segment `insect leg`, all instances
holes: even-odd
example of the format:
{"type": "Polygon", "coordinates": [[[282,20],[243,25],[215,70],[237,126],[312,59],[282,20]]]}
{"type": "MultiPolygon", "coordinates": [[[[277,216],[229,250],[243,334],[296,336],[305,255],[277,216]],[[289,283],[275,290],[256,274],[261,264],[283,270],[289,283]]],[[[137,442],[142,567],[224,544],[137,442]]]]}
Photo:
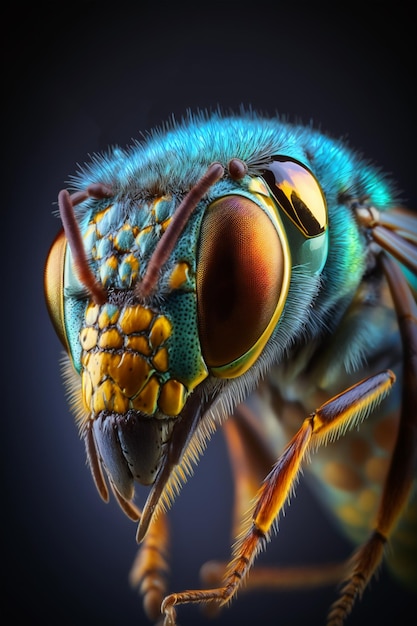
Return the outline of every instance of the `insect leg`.
{"type": "MultiPolygon", "coordinates": [[[[234,500],[232,538],[239,536],[242,530],[242,522],[245,518],[259,489],[262,480],[271,468],[275,460],[272,449],[270,449],[262,432],[256,416],[246,404],[240,404],[233,413],[223,424],[222,431],[225,437],[232,468],[234,487],[234,500]]],[[[208,561],[202,567],[200,573],[203,584],[212,587],[220,585],[225,574],[227,562],[215,561],[208,561]]]]}
{"type": "Polygon", "coordinates": [[[237,407],[234,413],[223,425],[223,430],[230,455],[235,487],[234,516],[233,534],[234,538],[239,535],[242,529],[242,521],[246,515],[257,493],[263,479],[270,470],[276,459],[271,448],[267,444],[255,415],[248,406],[242,404],[237,407]]]}
{"type": "Polygon", "coordinates": [[[169,538],[169,532],[167,515],[163,511],[152,520],[142,544],[139,549],[129,575],[129,579],[132,586],[139,587],[143,600],[144,609],[150,620],[156,622],[160,615],[160,609],[167,587],[166,580],[169,570],[169,566],[167,561],[169,538]]]}
{"type": "MultiPolygon", "coordinates": [[[[234,414],[227,419],[223,425],[222,429],[225,436],[231,461],[235,490],[233,537],[238,537],[242,530],[242,525],[257,493],[262,480],[270,470],[276,459],[265,435],[262,431],[256,415],[247,405],[241,404],[235,409],[234,414]]],[[[339,582],[345,573],[346,565],[340,562],[308,566],[287,567],[269,566],[255,566],[251,571],[243,591],[258,589],[282,589],[309,588],[339,582]]],[[[209,561],[201,567],[201,577],[204,584],[212,587],[220,585],[226,570],[227,562],[209,561]]]]}
{"type": "Polygon", "coordinates": [[[199,603],[216,602],[221,606],[231,600],[250,569],[255,558],[268,538],[272,526],[295,485],[301,465],[311,446],[318,446],[337,437],[366,417],[369,412],[389,391],[395,379],[392,372],[386,371],[366,379],[355,385],[324,404],[305,420],[299,430],[286,447],[280,457],[267,476],[258,492],[252,514],[249,518],[247,530],[238,538],[233,550],[233,555],[228,567],[222,588],[192,590],[171,594],[164,599],[161,609],[165,616],[164,626],[175,626],[175,605],[185,603],[199,603]]]}
{"type": "Polygon", "coordinates": [[[345,618],[350,612],[357,597],[361,595],[367,584],[381,562],[385,546],[407,502],[415,475],[417,458],[417,307],[401,269],[386,253],[381,253],[380,258],[383,269],[386,275],[396,310],[403,347],[403,371],[402,406],[398,434],[375,523],[375,529],[367,542],[360,547],[351,560],[349,575],[338,599],[331,608],[328,618],[328,626],[340,626],[345,618]]]}

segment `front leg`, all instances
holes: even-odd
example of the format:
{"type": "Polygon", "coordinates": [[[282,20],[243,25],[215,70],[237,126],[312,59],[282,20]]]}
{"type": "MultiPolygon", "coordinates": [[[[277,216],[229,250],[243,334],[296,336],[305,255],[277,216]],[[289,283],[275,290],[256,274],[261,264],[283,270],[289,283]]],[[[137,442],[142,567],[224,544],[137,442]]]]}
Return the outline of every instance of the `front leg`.
{"type": "Polygon", "coordinates": [[[164,599],[161,609],[165,615],[164,626],[175,626],[176,620],[175,605],[186,603],[215,603],[223,605],[231,600],[249,571],[253,562],[269,535],[272,526],[296,483],[300,467],[308,451],[335,438],[364,419],[375,405],[380,402],[390,389],[395,379],[391,371],[386,371],[364,380],[327,402],[305,420],[297,433],[288,444],[259,489],[253,510],[248,519],[245,530],[235,544],[232,558],[228,566],[222,586],[214,589],[191,590],[169,595],[164,599]]]}
{"type": "Polygon", "coordinates": [[[169,571],[168,559],[169,535],[168,520],[165,512],[161,512],[158,516],[155,516],[151,523],[133,564],[129,575],[129,579],[132,586],[138,587],[143,598],[143,605],[145,612],[151,621],[156,622],[160,616],[160,609],[162,600],[167,590],[167,575],[169,571]]]}

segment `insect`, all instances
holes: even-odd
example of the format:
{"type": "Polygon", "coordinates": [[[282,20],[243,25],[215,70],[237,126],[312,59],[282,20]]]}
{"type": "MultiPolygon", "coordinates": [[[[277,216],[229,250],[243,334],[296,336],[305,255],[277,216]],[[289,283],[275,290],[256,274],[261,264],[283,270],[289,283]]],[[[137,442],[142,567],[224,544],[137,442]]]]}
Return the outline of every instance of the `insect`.
{"type": "MultiPolygon", "coordinates": [[[[73,193],[64,190],[59,193],[59,210],[63,225],[49,252],[45,272],[45,292],[51,319],[67,353],[64,376],[91,472],[101,498],[108,502],[110,488],[125,514],[138,522],[137,539],[141,545],[130,578],[141,590],[149,619],[174,626],[179,605],[189,602],[221,607],[232,599],[244,579],[248,586],[259,584],[262,573],[254,561],[270,536],[304,464],[311,474],[317,491],[345,533],[359,546],[348,563],[318,572],[293,571],[294,583],[345,581],[328,614],[328,625],[342,625],[382,561],[388,543],[391,568],[408,583],[416,585],[415,536],[411,531],[416,514],[415,479],[417,444],[417,321],[415,297],[417,265],[417,218],[399,206],[390,181],[346,145],[313,129],[248,113],[232,115],[198,113],[151,133],[144,142],[96,156],[72,179],[73,193]],[[169,593],[167,579],[168,509],[215,428],[224,429],[235,479],[234,542],[229,563],[208,566],[206,588],[169,593]],[[138,484],[150,488],[142,510],[134,500],[138,484]]],[[[279,588],[286,574],[277,568],[268,572],[268,584],[279,588]]]]}

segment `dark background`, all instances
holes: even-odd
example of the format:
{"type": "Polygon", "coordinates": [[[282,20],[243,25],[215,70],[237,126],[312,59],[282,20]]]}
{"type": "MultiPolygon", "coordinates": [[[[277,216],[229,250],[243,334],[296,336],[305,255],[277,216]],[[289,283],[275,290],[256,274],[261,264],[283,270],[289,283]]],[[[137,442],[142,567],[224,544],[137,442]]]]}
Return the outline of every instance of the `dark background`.
{"type": "MultiPolygon", "coordinates": [[[[81,626],[147,625],[138,596],[128,585],[127,574],[135,552],[135,526],[125,519],[114,502],[104,506],[97,494],[85,463],[85,455],[65,399],[58,363],[61,349],[47,317],[43,299],[42,278],[44,260],[59,223],[52,215],[57,194],[86,155],[117,143],[123,146],[174,114],[179,117],[189,109],[217,107],[237,109],[241,103],[271,114],[277,111],[304,122],[313,121],[336,136],[343,136],[396,178],[408,206],[416,207],[415,145],[416,139],[416,82],[415,11],[398,3],[311,5],[298,2],[237,3],[78,2],[14,4],[2,20],[4,110],[2,244],[4,252],[2,302],[3,391],[2,440],[3,610],[6,624],[81,626]]],[[[172,510],[172,590],[196,587],[199,565],[207,559],[228,557],[231,484],[222,436],[216,434],[192,479],[186,485],[172,510]]],[[[348,547],[334,531],[302,484],[264,558],[272,562],[301,563],[347,555],[348,547]]],[[[242,594],[213,626],[271,624],[290,626],[320,625],[336,592],[327,589],[313,593],[242,594]]],[[[348,623],[357,624],[396,624],[409,606],[414,610],[416,598],[402,590],[383,570],[348,623]]],[[[184,607],[178,612],[181,626],[208,624],[195,607],[184,607]]]]}

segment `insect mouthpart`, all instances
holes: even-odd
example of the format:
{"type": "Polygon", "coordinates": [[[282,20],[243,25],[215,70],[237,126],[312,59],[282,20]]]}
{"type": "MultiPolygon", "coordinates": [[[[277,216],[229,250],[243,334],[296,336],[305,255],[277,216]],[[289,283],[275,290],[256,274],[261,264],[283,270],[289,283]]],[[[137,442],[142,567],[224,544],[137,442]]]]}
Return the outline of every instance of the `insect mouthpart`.
{"type": "Polygon", "coordinates": [[[138,411],[130,410],[124,415],[103,411],[85,425],[83,433],[90,467],[97,488],[103,500],[108,501],[108,493],[103,474],[104,469],[114,493],[121,507],[128,516],[135,521],[140,521],[137,533],[137,540],[141,541],[145,535],[156,509],[169,506],[180,484],[191,471],[191,463],[197,459],[209,434],[207,428],[202,421],[202,417],[213,403],[215,397],[205,397],[198,387],[187,399],[181,413],[174,418],[163,419],[158,416],[148,416],[138,411]],[[135,481],[141,484],[151,486],[143,511],[138,510],[133,502],[135,481]]]}
{"type": "Polygon", "coordinates": [[[147,416],[137,411],[130,410],[124,415],[103,411],[95,417],[92,428],[98,451],[110,480],[121,496],[127,500],[132,500],[134,493],[134,480],[143,485],[149,485],[153,483],[162,460],[165,447],[170,438],[176,419],[159,419],[147,416]]]}
{"type": "Polygon", "coordinates": [[[82,400],[86,411],[80,425],[82,432],[87,428],[92,429],[99,459],[103,462],[111,482],[122,497],[128,500],[133,497],[133,480],[146,485],[153,483],[163,455],[164,446],[170,438],[174,424],[185,404],[189,391],[186,386],[170,374],[168,345],[173,327],[166,316],[141,305],[131,303],[128,295],[117,304],[108,301],[101,306],[90,302],[85,312],[83,326],[79,336],[82,349],[81,360],[82,400]]]}

